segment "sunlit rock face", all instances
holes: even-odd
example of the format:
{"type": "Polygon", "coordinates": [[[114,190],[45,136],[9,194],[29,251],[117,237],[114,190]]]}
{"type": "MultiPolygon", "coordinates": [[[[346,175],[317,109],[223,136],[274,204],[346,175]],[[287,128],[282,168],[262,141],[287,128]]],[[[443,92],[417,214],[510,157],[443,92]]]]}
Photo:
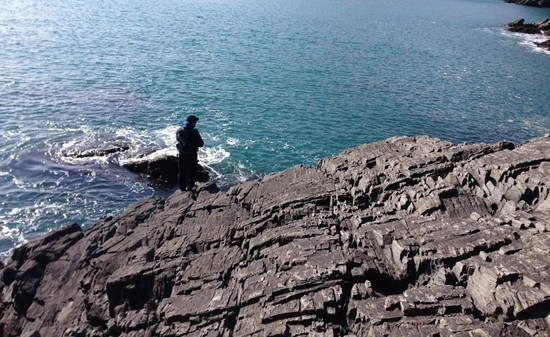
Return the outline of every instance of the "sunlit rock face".
{"type": "Polygon", "coordinates": [[[90,229],[83,232],[77,224],[62,228],[17,249],[1,268],[0,336],[298,336],[425,336],[429,335],[546,336],[550,328],[550,137],[541,137],[514,147],[512,143],[456,145],[428,137],[401,137],[349,149],[338,156],[321,160],[316,167],[297,166],[256,180],[235,185],[228,192],[219,192],[213,184],[199,185],[195,191],[177,192],[166,200],[146,199],[134,204],[118,217],[101,219],[90,229]]]}

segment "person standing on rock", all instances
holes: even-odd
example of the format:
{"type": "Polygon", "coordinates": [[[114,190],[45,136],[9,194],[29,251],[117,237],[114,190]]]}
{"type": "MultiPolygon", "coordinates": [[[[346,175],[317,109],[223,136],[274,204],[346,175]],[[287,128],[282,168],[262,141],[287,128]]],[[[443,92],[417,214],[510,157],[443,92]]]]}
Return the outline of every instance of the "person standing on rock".
{"type": "Polygon", "coordinates": [[[178,154],[178,177],[180,191],[189,190],[194,187],[195,182],[197,178],[198,160],[198,148],[204,146],[204,142],[199,132],[195,127],[199,119],[199,118],[194,115],[189,115],[181,127],[177,130],[176,134],[178,154]]]}

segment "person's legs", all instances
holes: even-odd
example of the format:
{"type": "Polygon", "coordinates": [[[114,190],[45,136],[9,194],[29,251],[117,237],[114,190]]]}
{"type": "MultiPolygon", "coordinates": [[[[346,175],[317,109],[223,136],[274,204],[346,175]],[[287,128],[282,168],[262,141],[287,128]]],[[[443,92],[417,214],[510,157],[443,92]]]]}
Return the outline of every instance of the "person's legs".
{"type": "Polygon", "coordinates": [[[179,153],[178,168],[178,177],[179,187],[182,191],[186,190],[188,185],[189,185],[190,174],[189,169],[189,159],[187,155],[182,153],[179,153]]]}
{"type": "Polygon", "coordinates": [[[194,153],[189,156],[188,164],[189,166],[189,179],[188,184],[189,188],[193,188],[197,179],[198,160],[197,155],[198,154],[194,153]]]}

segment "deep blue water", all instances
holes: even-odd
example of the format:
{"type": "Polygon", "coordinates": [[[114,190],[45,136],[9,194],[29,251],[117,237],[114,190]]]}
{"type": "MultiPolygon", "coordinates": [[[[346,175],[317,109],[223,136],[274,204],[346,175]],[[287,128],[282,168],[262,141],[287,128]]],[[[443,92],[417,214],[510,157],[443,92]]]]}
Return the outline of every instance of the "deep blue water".
{"type": "Polygon", "coordinates": [[[131,0],[88,1],[0,0],[0,254],[50,229],[75,221],[87,228],[102,216],[117,214],[134,201],[146,196],[166,197],[175,190],[153,186],[122,168],[120,163],[148,151],[174,152],[174,130],[190,112],[200,117],[199,128],[208,146],[199,154],[202,162],[213,170],[213,177],[220,187],[299,164],[313,165],[322,157],[335,155],[348,147],[400,135],[425,134],[454,142],[494,142],[506,139],[517,143],[550,132],[550,55],[532,47],[524,37],[504,32],[505,24],[520,17],[530,22],[550,17],[550,10],[506,4],[499,0],[391,0],[387,1],[355,0],[161,0],[157,1],[131,0]],[[74,159],[70,154],[104,146],[115,141],[130,144],[130,152],[101,158],[74,159]]]}

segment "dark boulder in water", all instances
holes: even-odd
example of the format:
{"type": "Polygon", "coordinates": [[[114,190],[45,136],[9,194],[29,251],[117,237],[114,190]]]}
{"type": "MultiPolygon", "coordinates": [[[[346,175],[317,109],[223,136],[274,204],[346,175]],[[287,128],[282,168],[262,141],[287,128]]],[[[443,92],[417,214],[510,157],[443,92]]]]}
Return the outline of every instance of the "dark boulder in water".
{"type": "Polygon", "coordinates": [[[104,218],[83,232],[77,226],[56,230],[17,249],[0,269],[0,336],[84,336],[314,336],[549,336],[550,318],[550,135],[515,146],[511,143],[455,145],[428,137],[398,137],[349,149],[338,156],[321,160],[316,168],[299,166],[233,186],[227,193],[204,188],[185,192],[177,191],[166,200],[151,198],[138,201],[117,217],[104,218]]]}
{"type": "MultiPolygon", "coordinates": [[[[134,158],[121,159],[122,166],[134,173],[143,175],[156,184],[172,186],[178,183],[178,157],[168,154],[158,150],[148,153],[142,154],[134,158]]],[[[69,157],[76,158],[106,157],[111,155],[125,152],[131,149],[128,144],[115,142],[105,144],[92,149],[80,150],[73,150],[65,155],[69,157]]],[[[208,182],[210,178],[209,173],[203,166],[199,165],[197,175],[197,182],[208,182]]]]}
{"type": "MultiPolygon", "coordinates": [[[[167,154],[153,155],[145,155],[139,158],[124,161],[123,166],[132,172],[143,175],[155,183],[172,186],[178,183],[178,157],[167,154]]],[[[203,166],[199,165],[197,175],[197,182],[208,182],[210,177],[208,171],[203,166]]]]}
{"type": "Polygon", "coordinates": [[[542,42],[535,42],[535,44],[539,47],[550,51],[550,39],[547,40],[542,42]]]}

